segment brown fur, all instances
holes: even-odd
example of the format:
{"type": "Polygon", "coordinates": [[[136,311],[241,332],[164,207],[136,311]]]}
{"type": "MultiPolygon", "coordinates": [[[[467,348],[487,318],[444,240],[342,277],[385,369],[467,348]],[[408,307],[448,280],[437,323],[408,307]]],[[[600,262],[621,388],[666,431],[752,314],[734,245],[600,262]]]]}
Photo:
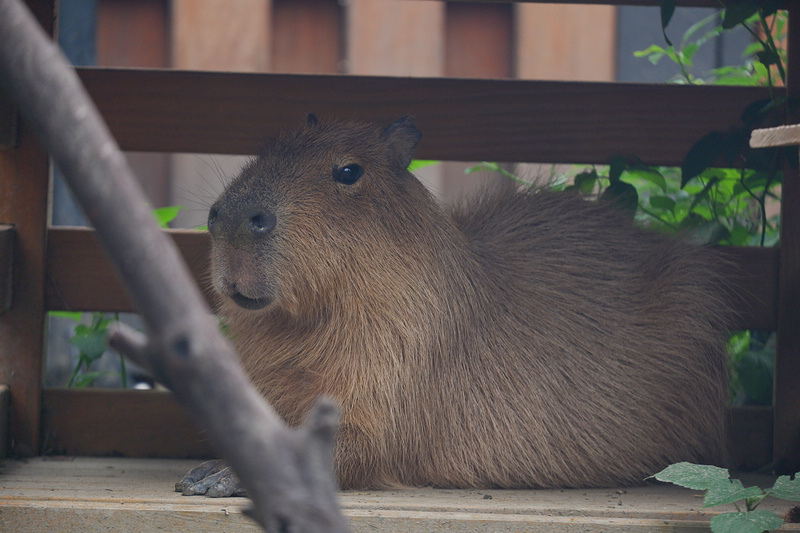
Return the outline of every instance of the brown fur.
{"type": "Polygon", "coordinates": [[[235,178],[211,209],[213,281],[221,295],[239,294],[260,302],[261,309],[247,311],[223,295],[220,302],[245,368],[273,406],[290,424],[300,424],[316,397],[327,393],[342,405],[341,429],[335,454],[338,478],[343,488],[427,485],[447,487],[589,487],[637,483],[670,463],[683,460],[716,461],[721,457],[726,378],[723,332],[727,305],[721,298],[719,265],[713,252],[635,228],[623,215],[569,193],[504,191],[483,194],[450,211],[439,206],[422,184],[406,170],[419,136],[410,119],[402,119],[386,129],[363,123],[315,123],[274,143],[235,178]],[[338,169],[355,162],[364,168],[364,176],[351,186],[333,180],[338,169]],[[274,229],[262,223],[274,214],[274,229]]]}

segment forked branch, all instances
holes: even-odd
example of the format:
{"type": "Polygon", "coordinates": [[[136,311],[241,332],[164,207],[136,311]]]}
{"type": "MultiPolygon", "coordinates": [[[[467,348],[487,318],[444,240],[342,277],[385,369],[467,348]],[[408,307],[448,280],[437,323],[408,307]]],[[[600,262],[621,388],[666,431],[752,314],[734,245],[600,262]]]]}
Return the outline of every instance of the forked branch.
{"type": "Polygon", "coordinates": [[[216,322],[174,246],[156,225],[140,189],[126,161],[75,73],[19,0],[0,0],[0,82],[60,167],[85,212],[147,327],[147,336],[122,329],[113,334],[112,343],[150,371],[173,391],[177,399],[208,432],[213,445],[237,472],[254,503],[252,515],[267,531],[344,531],[348,529],[336,502],[336,487],[331,468],[331,454],[337,423],[336,408],[328,401],[320,401],[305,427],[295,431],[286,427],[249,382],[229,344],[220,336],[216,322]]]}

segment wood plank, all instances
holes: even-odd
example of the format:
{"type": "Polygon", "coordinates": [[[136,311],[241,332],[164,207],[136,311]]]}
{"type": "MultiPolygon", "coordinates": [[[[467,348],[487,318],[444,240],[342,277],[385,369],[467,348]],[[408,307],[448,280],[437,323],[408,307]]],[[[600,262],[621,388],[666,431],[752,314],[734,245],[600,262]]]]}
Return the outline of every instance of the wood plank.
{"type": "Polygon", "coordinates": [[[512,61],[514,55],[513,36],[513,10],[511,5],[458,3],[448,2],[446,6],[445,31],[445,76],[450,77],[475,78],[511,78],[514,72],[512,61]]]}
{"type": "MultiPolygon", "coordinates": [[[[625,488],[549,490],[442,490],[427,488],[368,491],[341,491],[339,502],[353,532],[411,533],[520,531],[558,533],[573,532],[669,533],[708,532],[710,518],[733,507],[702,509],[697,492],[666,484],[649,484],[625,488]]],[[[26,461],[6,461],[0,481],[0,510],[5,530],[20,533],[48,531],[90,533],[113,531],[200,531],[216,533],[236,531],[261,531],[242,514],[249,502],[246,498],[225,498],[183,497],[172,490],[173,482],[194,464],[190,461],[105,458],[46,457],[26,461]]],[[[746,475],[741,478],[746,486],[772,486],[775,477],[746,475]]],[[[760,508],[783,514],[790,503],[773,498],[766,498],[760,508]]],[[[799,524],[785,524],[779,531],[800,531],[799,524]]]]}
{"type": "Polygon", "coordinates": [[[181,69],[190,69],[259,72],[269,70],[270,62],[270,39],[268,33],[271,23],[270,0],[238,0],[234,3],[215,0],[173,0],[170,5],[172,53],[172,66],[181,69]]]}
{"type": "MultiPolygon", "coordinates": [[[[774,458],[777,468],[788,473],[793,473],[800,469],[800,328],[797,321],[800,316],[800,172],[786,164],[782,186],[781,205],[781,241],[780,288],[778,307],[778,323],[773,400],[775,413],[774,458]]],[[[787,71],[789,93],[796,98],[800,93],[800,54],[791,53],[788,60],[787,71]]],[[[796,25],[800,20],[800,0],[791,0],[793,10],[790,16],[789,25],[796,25]]],[[[800,50],[800,32],[793,31],[789,33],[788,50],[800,50]]],[[[787,123],[799,123],[800,119],[796,114],[787,118],[787,123]]]]}
{"type": "Polygon", "coordinates": [[[516,76],[523,79],[578,81],[614,81],[616,77],[616,56],[617,36],[616,27],[617,11],[614,5],[593,5],[537,4],[531,3],[516,5],[516,38],[518,43],[516,51],[516,76]]]}
{"type": "MultiPolygon", "coordinates": [[[[129,390],[48,388],[43,391],[44,424],[43,431],[45,438],[43,449],[45,453],[84,456],[115,456],[148,458],[201,458],[212,457],[213,453],[201,432],[175,402],[170,393],[163,391],[135,391],[129,390]]],[[[772,454],[773,411],[770,407],[731,407],[729,411],[728,448],[730,453],[729,462],[734,469],[756,470],[770,463],[772,454]]],[[[2,401],[2,386],[0,386],[0,401],[2,401]]]]}
{"type": "Polygon", "coordinates": [[[343,26],[342,6],[335,0],[272,0],[272,54],[271,71],[283,73],[325,73],[334,74],[340,72],[340,64],[343,59],[341,30],[343,26]]]}
{"type": "Polygon", "coordinates": [[[751,135],[750,146],[754,148],[774,147],[785,146],[800,146],[800,125],[794,124],[777,127],[754,130],[751,135]]]}
{"type": "MultiPolygon", "coordinates": [[[[42,363],[44,328],[44,293],[46,232],[49,166],[46,154],[28,127],[23,122],[20,126],[18,146],[13,149],[0,149],[0,222],[16,225],[16,240],[14,254],[14,300],[11,310],[0,314],[0,383],[8,385],[11,393],[10,425],[12,445],[11,453],[27,456],[39,453],[39,441],[42,363]]],[[[53,34],[54,3],[50,0],[38,0],[27,3],[46,32],[53,34]]]]}
{"type": "Polygon", "coordinates": [[[0,89],[0,149],[14,148],[17,144],[18,127],[18,109],[0,89]]]}
{"type": "Polygon", "coordinates": [[[4,385],[0,384],[0,459],[5,458],[8,454],[10,439],[10,391],[8,385],[4,385]]]}
{"type": "Polygon", "coordinates": [[[0,224],[0,313],[8,311],[12,308],[13,298],[13,278],[14,252],[15,230],[13,225],[5,224],[0,224]]]}
{"type": "Polygon", "coordinates": [[[171,394],[165,391],[152,391],[48,388],[43,390],[43,454],[110,456],[163,458],[206,458],[214,456],[206,440],[184,411],[175,401],[171,394]]]}
{"type": "Polygon", "coordinates": [[[251,74],[224,74],[207,72],[83,69],[78,72],[124,150],[244,154],[256,154],[264,139],[301,125],[306,112],[316,112],[321,118],[343,117],[388,123],[405,114],[414,114],[424,135],[417,156],[450,160],[582,163],[605,162],[614,154],[636,154],[649,164],[679,164],[693,143],[711,130],[724,131],[740,123],[739,114],[752,101],[769,96],[765,88],[491,80],[251,74]]]}
{"type": "MultiPolygon", "coordinates": [[[[344,71],[350,74],[408,76],[441,76],[444,71],[444,19],[445,3],[414,0],[349,0],[347,5],[345,31],[346,67],[344,71]]],[[[324,88],[326,93],[329,89],[328,85],[319,85],[324,88]]]]}
{"type": "Polygon", "coordinates": [[[169,35],[167,26],[168,8],[166,0],[100,0],[97,5],[97,65],[109,67],[130,66],[149,68],[163,68],[169,66],[169,35]]]}
{"type": "Polygon", "coordinates": [[[748,406],[730,408],[728,435],[729,466],[733,469],[747,471],[757,471],[772,463],[773,434],[774,428],[773,411],[772,407],[764,407],[748,406]]]}
{"type": "MultiPolygon", "coordinates": [[[[123,312],[132,309],[91,229],[56,227],[49,230],[47,309],[52,310],[114,311],[123,312]]],[[[742,274],[731,280],[735,293],[742,296],[741,314],[734,327],[770,330],[776,329],[777,284],[779,252],[776,248],[737,248],[720,248],[727,259],[739,267],[742,274]]],[[[208,279],[208,261],[210,241],[207,233],[188,230],[169,230],[190,268],[209,301],[213,301],[213,290],[208,279]]]]}
{"type": "MultiPolygon", "coordinates": [[[[133,311],[130,301],[91,229],[85,228],[51,227],[48,233],[48,276],[46,305],[48,310],[100,311],[119,312],[133,311]]],[[[190,230],[168,230],[203,293],[210,299],[212,294],[209,277],[208,256],[209,238],[207,233],[190,230]]]]}

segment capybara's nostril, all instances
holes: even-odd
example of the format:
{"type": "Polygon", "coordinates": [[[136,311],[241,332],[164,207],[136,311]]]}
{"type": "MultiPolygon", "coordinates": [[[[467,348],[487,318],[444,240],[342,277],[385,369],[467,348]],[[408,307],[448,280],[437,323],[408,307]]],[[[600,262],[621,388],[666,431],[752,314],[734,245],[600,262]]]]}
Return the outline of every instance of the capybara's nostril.
{"type": "Polygon", "coordinates": [[[275,228],[277,220],[275,215],[273,213],[258,211],[258,212],[249,213],[247,221],[247,228],[254,236],[260,236],[268,234],[275,228]]]}

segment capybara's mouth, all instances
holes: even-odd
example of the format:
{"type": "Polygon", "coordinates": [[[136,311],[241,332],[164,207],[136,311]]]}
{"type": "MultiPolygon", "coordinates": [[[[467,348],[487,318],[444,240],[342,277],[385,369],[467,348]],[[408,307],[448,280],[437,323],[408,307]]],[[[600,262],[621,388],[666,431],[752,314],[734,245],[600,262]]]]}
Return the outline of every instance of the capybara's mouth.
{"type": "Polygon", "coordinates": [[[233,301],[238,305],[243,308],[249,310],[256,310],[261,309],[265,307],[271,302],[271,298],[261,298],[255,299],[246,297],[240,293],[236,293],[230,296],[233,301]]]}

